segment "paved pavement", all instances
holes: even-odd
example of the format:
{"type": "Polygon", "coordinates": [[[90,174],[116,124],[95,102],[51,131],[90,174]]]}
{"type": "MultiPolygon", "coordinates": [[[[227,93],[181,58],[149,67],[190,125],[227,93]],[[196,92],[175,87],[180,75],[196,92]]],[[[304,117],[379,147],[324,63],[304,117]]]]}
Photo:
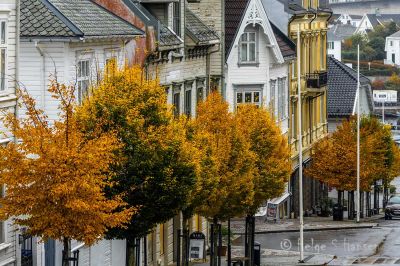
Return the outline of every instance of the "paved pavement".
{"type": "MultiPolygon", "coordinates": [[[[305,231],[337,230],[340,229],[350,229],[371,228],[378,225],[377,221],[383,217],[383,213],[369,218],[361,219],[361,223],[357,223],[353,220],[335,221],[334,222],[332,217],[304,217],[304,227],[305,231]]],[[[282,220],[275,223],[271,222],[267,222],[263,219],[259,218],[256,221],[256,234],[269,233],[294,232],[299,231],[299,219],[282,220]]],[[[231,221],[231,229],[234,234],[243,234],[245,230],[245,223],[244,219],[237,219],[231,221]]]]}

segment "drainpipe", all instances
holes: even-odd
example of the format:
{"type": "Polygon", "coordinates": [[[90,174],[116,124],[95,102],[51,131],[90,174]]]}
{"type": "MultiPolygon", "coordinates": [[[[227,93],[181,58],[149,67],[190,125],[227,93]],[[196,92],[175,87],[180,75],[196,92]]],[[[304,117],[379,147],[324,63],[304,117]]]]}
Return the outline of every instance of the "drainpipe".
{"type": "Polygon", "coordinates": [[[221,51],[221,45],[223,44],[220,44],[217,49],[213,51],[209,51],[207,52],[206,61],[206,86],[207,92],[210,92],[210,87],[211,75],[211,71],[210,66],[211,68],[211,61],[210,63],[211,58],[211,54],[216,53],[220,51],[221,51]]]}
{"type": "Polygon", "coordinates": [[[43,51],[40,47],[39,45],[39,41],[35,41],[35,47],[40,55],[42,59],[41,74],[41,84],[42,86],[41,91],[42,109],[45,110],[45,95],[46,87],[45,68],[45,55],[43,51]]]}

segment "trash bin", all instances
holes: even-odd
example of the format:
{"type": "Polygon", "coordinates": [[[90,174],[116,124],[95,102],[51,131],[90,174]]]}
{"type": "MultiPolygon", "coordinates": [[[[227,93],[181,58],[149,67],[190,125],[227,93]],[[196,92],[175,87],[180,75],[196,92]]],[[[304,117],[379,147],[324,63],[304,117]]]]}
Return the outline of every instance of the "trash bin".
{"type": "Polygon", "coordinates": [[[343,206],[337,203],[333,207],[333,220],[336,221],[343,221],[343,206]]]}
{"type": "Polygon", "coordinates": [[[261,244],[258,242],[254,242],[254,265],[257,266],[261,266],[261,244]]]}

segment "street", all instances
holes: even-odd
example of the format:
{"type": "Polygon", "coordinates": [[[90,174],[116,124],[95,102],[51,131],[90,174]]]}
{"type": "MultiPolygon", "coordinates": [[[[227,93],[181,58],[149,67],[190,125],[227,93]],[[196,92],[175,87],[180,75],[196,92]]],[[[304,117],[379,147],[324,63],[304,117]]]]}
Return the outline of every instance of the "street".
{"type": "MultiPolygon", "coordinates": [[[[381,219],[376,221],[380,226],[372,228],[334,230],[310,231],[304,232],[304,250],[307,255],[314,254],[320,254],[335,255],[339,258],[328,265],[350,265],[354,264],[361,265],[379,264],[384,265],[400,265],[400,219],[387,221],[381,219]]],[[[262,249],[281,251],[299,252],[299,232],[280,232],[278,233],[264,233],[256,235],[256,241],[260,243],[262,249]]],[[[400,193],[400,178],[397,178],[391,183],[397,187],[397,193],[400,193]]],[[[233,243],[238,246],[243,245],[242,236],[233,243]]],[[[264,261],[272,260],[271,256],[265,256],[264,261]]]]}

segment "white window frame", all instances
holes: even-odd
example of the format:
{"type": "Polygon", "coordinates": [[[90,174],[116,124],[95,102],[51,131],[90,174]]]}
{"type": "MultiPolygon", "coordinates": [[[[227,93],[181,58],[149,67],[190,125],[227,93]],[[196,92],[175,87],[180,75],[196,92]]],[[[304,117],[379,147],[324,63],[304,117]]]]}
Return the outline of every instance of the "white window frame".
{"type": "Polygon", "coordinates": [[[263,106],[262,105],[262,89],[261,87],[247,86],[242,86],[235,89],[235,105],[237,109],[240,105],[247,104],[253,104],[259,107],[263,106]],[[250,93],[250,101],[246,103],[246,94],[249,95],[250,93]],[[241,95],[241,101],[239,101],[239,95],[241,95]],[[258,101],[255,101],[256,97],[258,97],[258,101]]]}
{"type": "Polygon", "coordinates": [[[105,49],[104,50],[104,66],[106,66],[108,61],[113,58],[115,58],[117,65],[117,66],[121,66],[122,62],[121,63],[122,57],[122,49],[120,48],[107,48],[105,49]]]}
{"type": "Polygon", "coordinates": [[[240,37],[238,48],[239,52],[238,54],[239,56],[239,64],[241,65],[245,65],[247,64],[251,65],[258,64],[258,33],[257,28],[252,28],[250,29],[246,29],[240,37]],[[249,60],[250,56],[250,45],[254,43],[254,60],[249,60]],[[243,43],[246,47],[247,60],[242,60],[243,51],[242,47],[243,43]],[[254,34],[254,41],[250,41],[250,34],[254,34]],[[245,41],[244,42],[243,37],[245,36],[247,37],[245,41]]]}
{"type": "Polygon", "coordinates": [[[76,65],[76,80],[77,100],[80,105],[83,101],[84,97],[86,97],[88,93],[88,90],[91,84],[91,71],[92,59],[90,58],[81,58],[77,60],[76,65]],[[83,71],[86,73],[82,73],[82,69],[80,65],[85,64],[85,67],[87,67],[86,71],[83,71]],[[86,87],[84,90],[83,87],[84,83],[86,87]]]}
{"type": "Polygon", "coordinates": [[[277,115],[277,111],[276,96],[277,80],[275,79],[271,79],[270,82],[270,106],[273,116],[276,117],[277,115]]]}
{"type": "Polygon", "coordinates": [[[333,41],[329,41],[328,44],[328,49],[333,50],[334,50],[334,42],[333,41]]]}
{"type": "Polygon", "coordinates": [[[7,79],[8,71],[8,40],[8,19],[0,18],[0,95],[2,94],[6,94],[8,89],[8,77],[7,79]],[[4,32],[4,42],[2,36],[2,35],[4,32]]]}

